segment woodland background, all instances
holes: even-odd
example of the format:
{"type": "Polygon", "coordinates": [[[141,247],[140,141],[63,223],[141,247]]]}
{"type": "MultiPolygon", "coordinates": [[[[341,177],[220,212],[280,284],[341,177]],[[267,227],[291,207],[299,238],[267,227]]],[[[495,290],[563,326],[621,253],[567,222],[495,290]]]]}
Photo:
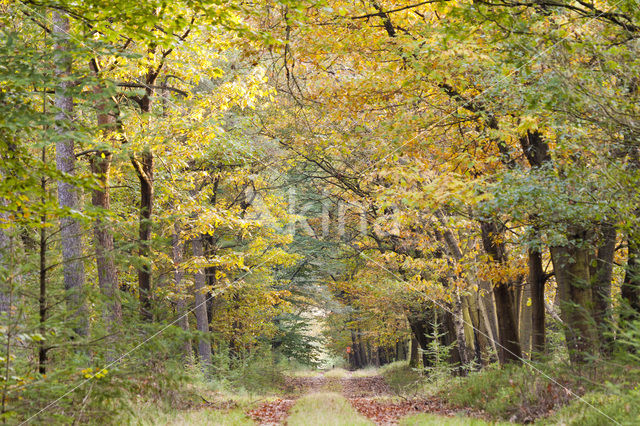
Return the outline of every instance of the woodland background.
{"type": "Polygon", "coordinates": [[[610,415],[639,416],[637,382],[640,316],[640,8],[636,0],[544,0],[314,1],[159,0],[5,1],[0,1],[0,320],[1,417],[6,421],[87,422],[118,412],[121,402],[159,398],[188,386],[193,377],[223,389],[263,392],[288,368],[341,366],[355,369],[402,361],[422,378],[484,376],[482,387],[521,395],[508,405],[545,403],[544,386],[560,382],[568,394],[549,403],[557,407],[585,394],[610,415]]]}

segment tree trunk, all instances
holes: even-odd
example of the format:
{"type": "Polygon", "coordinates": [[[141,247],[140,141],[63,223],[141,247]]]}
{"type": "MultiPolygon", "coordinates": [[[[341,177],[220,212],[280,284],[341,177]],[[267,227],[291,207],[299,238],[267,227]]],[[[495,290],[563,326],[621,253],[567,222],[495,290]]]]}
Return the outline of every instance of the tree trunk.
{"type": "MultiPolygon", "coordinates": [[[[140,185],[139,236],[139,256],[142,263],[138,270],[138,280],[141,317],[147,321],[153,321],[152,302],[152,296],[151,245],[152,220],[154,191],[154,172],[153,153],[148,146],[143,149],[139,160],[135,155],[131,155],[131,161],[137,174],[140,185]]],[[[153,90],[150,86],[154,85],[163,63],[157,69],[149,68],[145,77],[146,86],[144,95],[139,102],[141,112],[145,115],[151,114],[153,90]]],[[[149,49],[149,54],[155,54],[155,48],[149,49]]]]}
{"type": "MultiPolygon", "coordinates": [[[[501,364],[516,362],[517,363],[521,362],[522,356],[521,348],[518,334],[518,330],[513,303],[514,300],[511,289],[517,284],[512,281],[508,280],[494,283],[493,291],[495,300],[499,339],[499,347],[498,356],[501,364]]],[[[494,262],[499,264],[506,263],[508,260],[504,243],[499,241],[500,233],[497,225],[493,222],[481,222],[482,239],[484,248],[494,262]]]]}
{"type": "Polygon", "coordinates": [[[542,258],[542,253],[538,250],[534,248],[528,248],[528,279],[529,293],[531,300],[531,352],[533,358],[533,354],[543,354],[545,351],[545,307],[544,292],[546,280],[546,276],[543,269],[542,258]]]}
{"type": "MultiPolygon", "coordinates": [[[[206,284],[204,272],[199,269],[194,275],[195,306],[196,324],[197,328],[200,333],[198,344],[198,349],[200,361],[203,368],[206,372],[211,363],[212,354],[210,340],[204,336],[209,336],[209,320],[207,315],[205,293],[206,284]]],[[[203,257],[203,244],[201,238],[197,238],[192,241],[193,256],[198,257],[203,257]]]]}
{"type": "Polygon", "coordinates": [[[351,330],[352,350],[355,362],[354,366],[356,369],[361,368],[364,366],[362,354],[360,346],[357,339],[355,330],[351,330]]]}
{"type": "MultiPolygon", "coordinates": [[[[454,317],[450,309],[447,309],[437,313],[438,317],[443,317],[443,323],[439,325],[443,328],[444,336],[443,335],[444,340],[443,344],[449,346],[459,342],[458,330],[456,328],[454,317]]],[[[449,355],[449,362],[451,365],[458,366],[461,372],[462,363],[461,352],[458,345],[456,345],[449,355]]]]}
{"type": "MultiPolygon", "coordinates": [[[[528,285],[530,286],[531,308],[531,354],[541,354],[545,352],[545,313],[544,290],[546,281],[546,277],[542,263],[542,254],[539,248],[530,247],[528,251],[528,285]]],[[[520,137],[519,140],[522,150],[530,165],[534,169],[541,167],[552,160],[549,150],[548,144],[540,132],[536,130],[532,131],[528,130],[526,134],[520,137]]],[[[535,222],[536,218],[534,214],[531,219],[535,222]]]]}
{"type": "MultiPolygon", "coordinates": [[[[69,131],[73,114],[73,98],[69,92],[72,82],[68,80],[72,65],[70,48],[68,43],[70,26],[68,17],[61,12],[53,11],[53,33],[55,37],[55,48],[57,52],[56,63],[56,75],[60,81],[55,90],[55,105],[59,112],[56,115],[56,131],[59,137],[56,143],[56,164],[58,171],[72,178],[76,172],[76,161],[73,138],[69,131]]],[[[89,331],[88,312],[85,291],[85,270],[83,261],[82,228],[78,220],[69,214],[60,219],[60,234],[62,249],[63,271],[64,283],[68,308],[71,314],[71,322],[73,331],[80,336],[87,336],[89,331]]],[[[80,211],[78,189],[72,182],[60,180],[58,184],[58,202],[60,207],[73,211],[80,211]]]]}
{"type": "Polygon", "coordinates": [[[627,239],[628,249],[628,256],[624,279],[621,289],[621,296],[628,306],[622,308],[629,308],[631,312],[623,312],[622,319],[629,320],[639,319],[640,315],[640,246],[634,237],[630,235],[627,239]]]}
{"type": "Polygon", "coordinates": [[[611,290],[613,266],[617,233],[615,227],[610,224],[603,224],[602,228],[602,240],[597,250],[595,262],[595,266],[591,271],[593,295],[593,318],[597,327],[598,337],[598,341],[604,353],[610,353],[613,342],[611,331],[613,316],[611,305],[611,290]]]}
{"type": "MultiPolygon", "coordinates": [[[[97,218],[94,227],[94,233],[96,249],[96,261],[98,277],[98,283],[102,293],[105,297],[107,305],[104,314],[108,329],[111,330],[121,322],[122,312],[118,293],[117,274],[114,258],[114,240],[110,225],[101,218],[97,218]]],[[[98,177],[99,187],[93,191],[92,200],[93,206],[97,207],[106,212],[110,209],[109,177],[112,155],[109,151],[103,151],[91,159],[91,169],[93,174],[98,177]]]]}
{"type": "Polygon", "coordinates": [[[574,233],[571,238],[578,241],[570,241],[565,247],[551,247],[551,254],[557,283],[562,318],[565,330],[565,336],[572,364],[578,364],[586,362],[589,356],[595,353],[595,341],[597,335],[591,314],[593,307],[593,301],[589,267],[589,250],[585,247],[580,245],[583,241],[581,233],[574,233]]]}
{"type": "Polygon", "coordinates": [[[497,360],[498,354],[498,345],[499,341],[497,319],[493,292],[490,283],[485,280],[479,279],[478,282],[478,287],[481,291],[478,301],[480,310],[486,330],[486,334],[490,342],[493,352],[493,353],[489,360],[497,360]]]}
{"type": "Polygon", "coordinates": [[[426,312],[420,313],[412,313],[408,315],[408,319],[414,338],[423,352],[422,355],[423,367],[431,366],[432,364],[427,352],[429,340],[427,335],[429,332],[428,318],[426,312]]]}
{"type": "Polygon", "coordinates": [[[150,150],[146,149],[139,160],[132,156],[132,162],[135,168],[140,184],[139,239],[139,256],[142,263],[138,270],[139,295],[140,301],[140,309],[142,318],[148,321],[152,321],[153,317],[152,309],[151,294],[152,279],[151,272],[151,261],[150,257],[151,249],[150,244],[151,240],[152,222],[151,218],[153,206],[153,156],[150,150]]]}
{"type": "Polygon", "coordinates": [[[532,349],[532,301],[533,299],[531,286],[528,280],[524,284],[522,295],[522,300],[518,322],[519,326],[519,335],[522,353],[525,358],[531,358],[532,349]]]}
{"type": "Polygon", "coordinates": [[[512,301],[511,295],[508,290],[508,283],[497,283],[494,288],[494,297],[495,297],[499,331],[499,359],[502,364],[513,362],[521,362],[522,355],[513,308],[511,303],[512,301]]]}
{"type": "MultiPolygon", "coordinates": [[[[47,219],[46,213],[42,213],[40,220],[39,241],[39,331],[42,337],[46,335],[46,323],[48,315],[47,296],[47,233],[46,229],[47,219]]],[[[48,352],[47,342],[44,339],[38,342],[38,369],[39,373],[44,375],[46,371],[48,352]]],[[[41,179],[41,189],[42,193],[41,200],[44,206],[46,202],[47,180],[44,175],[41,179]]],[[[42,147],[42,162],[46,165],[46,147],[42,147]]]]}
{"type": "Polygon", "coordinates": [[[362,333],[360,329],[357,329],[356,334],[359,344],[359,350],[361,354],[362,366],[363,367],[364,367],[369,364],[369,358],[367,353],[365,349],[365,346],[362,340],[362,333]]]}
{"type": "MultiPolygon", "coordinates": [[[[184,277],[184,273],[181,266],[183,259],[183,253],[184,247],[180,240],[180,225],[176,221],[174,224],[174,231],[172,234],[172,259],[174,267],[174,287],[176,292],[179,296],[176,305],[176,313],[178,316],[178,324],[185,333],[189,333],[189,329],[188,312],[185,293],[182,288],[182,281],[184,277]]],[[[186,337],[183,347],[183,358],[186,360],[192,356],[192,346],[191,339],[186,337]]]]}
{"type": "Polygon", "coordinates": [[[473,357],[467,343],[467,338],[465,334],[465,321],[463,309],[463,304],[460,296],[456,294],[454,297],[452,317],[454,326],[457,345],[462,369],[465,369],[466,367],[471,361],[473,357]]]}
{"type": "MultiPolygon", "coordinates": [[[[109,223],[104,221],[103,217],[110,209],[110,170],[112,162],[112,153],[108,150],[101,150],[92,156],[90,161],[91,171],[98,181],[98,188],[94,189],[92,195],[92,205],[101,210],[94,224],[94,235],[96,255],[96,263],[99,287],[105,299],[105,308],[103,314],[107,331],[112,333],[122,321],[122,311],[118,292],[117,271],[114,259],[114,237],[109,223]]],[[[97,107],[97,123],[103,134],[105,141],[110,141],[117,125],[117,110],[112,101],[105,99],[99,99],[97,107]]],[[[102,87],[96,87],[94,94],[105,96],[102,87]]],[[[95,66],[94,71],[97,75],[99,71],[95,66]]]]}
{"type": "Polygon", "coordinates": [[[472,326],[471,333],[472,331],[474,355],[479,366],[484,364],[482,354],[485,353],[488,347],[488,335],[481,319],[478,301],[480,295],[476,293],[465,297],[466,298],[470,320],[472,326]]]}
{"type": "Polygon", "coordinates": [[[410,358],[409,363],[409,367],[412,368],[418,368],[420,360],[419,355],[419,349],[418,351],[419,346],[418,341],[414,335],[411,339],[410,358]]]}
{"type": "MultiPolygon", "coordinates": [[[[0,285],[2,286],[0,289],[0,318],[4,318],[2,314],[8,314],[11,305],[10,300],[10,289],[4,287],[8,281],[8,276],[11,272],[11,265],[8,254],[11,242],[10,229],[4,228],[0,228],[0,285]]],[[[10,223],[8,214],[7,214],[0,210],[0,223],[10,223]]],[[[6,201],[4,198],[0,198],[0,202],[5,205],[6,201]]]]}
{"type": "MultiPolygon", "coordinates": [[[[473,358],[472,352],[468,343],[473,340],[473,331],[471,330],[469,334],[471,335],[470,339],[466,339],[465,332],[465,328],[474,326],[470,321],[465,321],[462,301],[458,293],[454,297],[452,316],[457,342],[460,361],[463,366],[467,365],[473,358]]],[[[444,218],[444,214],[438,209],[435,214],[438,219],[443,230],[441,239],[444,241],[449,253],[457,263],[461,260],[463,255],[456,238],[452,231],[446,225],[444,218]]]]}

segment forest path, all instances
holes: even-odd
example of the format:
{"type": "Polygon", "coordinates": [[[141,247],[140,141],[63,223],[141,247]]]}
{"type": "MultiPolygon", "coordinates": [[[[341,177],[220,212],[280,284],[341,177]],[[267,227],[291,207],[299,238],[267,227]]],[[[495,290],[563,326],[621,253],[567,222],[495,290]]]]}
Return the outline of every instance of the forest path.
{"type": "Polygon", "coordinates": [[[384,378],[379,375],[364,375],[358,372],[350,372],[342,370],[332,370],[321,375],[309,377],[289,377],[286,384],[289,396],[265,402],[248,413],[259,425],[357,425],[374,423],[378,425],[396,425],[403,416],[420,413],[429,413],[439,416],[446,423],[447,418],[459,414],[461,410],[448,407],[443,401],[435,398],[403,399],[393,395],[384,378]]]}
{"type": "Polygon", "coordinates": [[[326,386],[327,380],[324,373],[318,376],[295,376],[286,378],[285,387],[288,395],[284,397],[268,401],[249,411],[248,415],[260,425],[265,426],[286,424],[285,422],[289,412],[300,396],[319,392],[326,386]]]}

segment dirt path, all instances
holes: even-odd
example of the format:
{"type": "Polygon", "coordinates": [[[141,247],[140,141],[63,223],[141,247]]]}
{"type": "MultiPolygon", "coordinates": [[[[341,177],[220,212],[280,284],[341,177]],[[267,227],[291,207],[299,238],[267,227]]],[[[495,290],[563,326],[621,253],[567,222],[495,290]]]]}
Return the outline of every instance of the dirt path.
{"type": "Polygon", "coordinates": [[[285,391],[288,396],[284,398],[280,398],[262,403],[257,407],[249,411],[248,414],[258,424],[264,426],[279,425],[284,424],[290,410],[293,406],[299,396],[319,392],[327,385],[327,379],[322,375],[311,377],[287,377],[285,385],[285,391]]]}
{"type": "Polygon", "coordinates": [[[298,398],[302,396],[330,392],[337,393],[346,398],[355,410],[378,425],[396,425],[402,417],[413,414],[422,413],[427,413],[449,417],[462,414],[473,417],[480,418],[485,417],[482,413],[465,410],[456,407],[452,407],[444,401],[435,397],[425,398],[403,399],[393,395],[388,385],[382,376],[357,376],[350,372],[345,372],[340,376],[332,376],[331,372],[315,377],[292,377],[287,379],[287,397],[265,402],[247,413],[260,425],[276,425],[285,424],[290,411],[295,404],[298,398]]]}

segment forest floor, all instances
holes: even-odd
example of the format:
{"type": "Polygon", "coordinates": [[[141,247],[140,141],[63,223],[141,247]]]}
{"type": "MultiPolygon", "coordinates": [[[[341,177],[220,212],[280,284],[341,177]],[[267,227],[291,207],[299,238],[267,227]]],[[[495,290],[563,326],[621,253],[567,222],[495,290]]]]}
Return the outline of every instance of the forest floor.
{"type": "Polygon", "coordinates": [[[427,398],[423,397],[405,398],[394,395],[384,378],[380,375],[367,372],[351,372],[343,370],[332,370],[316,376],[294,376],[287,379],[287,396],[267,401],[248,411],[249,416],[261,425],[271,425],[286,424],[290,426],[303,425],[367,425],[371,424],[384,425],[409,424],[486,424],[482,419],[487,417],[481,412],[455,407],[434,396],[427,398]]]}
{"type": "Polygon", "coordinates": [[[591,369],[598,373],[585,382],[573,371],[556,370],[553,379],[525,366],[489,367],[464,377],[425,375],[399,361],[381,368],[350,371],[339,369],[324,371],[292,371],[270,377],[267,371],[244,378],[244,386],[221,387],[214,381],[199,381],[183,386],[162,387],[162,398],[153,398],[148,394],[133,398],[127,415],[117,423],[141,425],[181,425],[204,424],[243,426],[248,425],[287,425],[291,426],[340,425],[461,425],[516,424],[567,425],[640,424],[640,369],[625,366],[619,367],[619,371],[591,369]],[[580,393],[580,397],[568,394],[569,387],[580,393]],[[270,382],[271,386],[256,388],[262,382],[270,382]],[[609,383],[605,389],[597,383],[609,383]]]}

